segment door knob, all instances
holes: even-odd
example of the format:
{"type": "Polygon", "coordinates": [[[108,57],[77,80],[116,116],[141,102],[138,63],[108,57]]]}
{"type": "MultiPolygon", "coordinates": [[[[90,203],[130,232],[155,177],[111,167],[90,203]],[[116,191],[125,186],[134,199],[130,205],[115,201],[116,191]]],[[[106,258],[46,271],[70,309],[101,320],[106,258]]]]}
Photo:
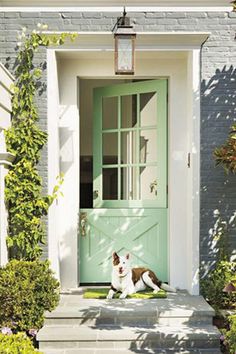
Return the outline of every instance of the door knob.
{"type": "Polygon", "coordinates": [[[96,191],[93,191],[93,199],[97,199],[99,195],[99,194],[98,190],[94,190],[96,191]]]}

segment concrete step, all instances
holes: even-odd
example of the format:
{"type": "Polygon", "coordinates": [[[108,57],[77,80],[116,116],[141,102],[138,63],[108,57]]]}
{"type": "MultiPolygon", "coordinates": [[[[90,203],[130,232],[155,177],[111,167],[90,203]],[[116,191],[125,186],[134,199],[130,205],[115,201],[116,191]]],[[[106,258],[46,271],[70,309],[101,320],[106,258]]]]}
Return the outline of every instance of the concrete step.
{"type": "Polygon", "coordinates": [[[103,325],[134,325],[139,324],[144,326],[147,325],[152,325],[156,324],[173,326],[178,325],[190,324],[195,325],[199,324],[212,325],[212,315],[195,313],[188,313],[184,311],[177,313],[175,311],[169,312],[164,312],[160,314],[143,316],[137,312],[133,315],[126,313],[124,313],[119,316],[109,316],[109,314],[99,313],[101,314],[91,314],[84,316],[80,312],[76,313],[72,311],[66,309],[62,311],[57,311],[46,315],[45,325],[63,325],[67,326],[82,325],[86,324],[90,326],[103,325]]]}
{"type": "Polygon", "coordinates": [[[44,350],[44,354],[130,354],[134,353],[145,354],[151,354],[149,353],[156,354],[221,354],[221,351],[216,349],[208,349],[190,350],[186,350],[182,351],[158,349],[154,350],[151,352],[144,349],[144,350],[135,351],[132,349],[128,350],[118,349],[98,349],[94,348],[84,349],[85,348],[81,349],[77,348],[79,349],[71,349],[59,350],[61,349],[52,350],[48,349],[44,350]]]}
{"type": "Polygon", "coordinates": [[[176,296],[172,294],[166,299],[155,299],[146,301],[134,299],[124,300],[86,300],[74,295],[70,296],[62,297],[60,305],[56,310],[51,313],[46,313],[45,325],[66,325],[70,326],[79,325],[87,325],[92,326],[105,324],[110,325],[152,325],[156,324],[174,326],[186,324],[190,324],[194,325],[203,324],[208,325],[212,324],[212,318],[214,315],[214,311],[204,300],[201,296],[190,297],[180,296],[176,296]]]}
{"type": "Polygon", "coordinates": [[[87,350],[92,348],[112,350],[117,349],[138,351],[143,350],[152,350],[169,349],[173,350],[206,349],[214,349],[216,354],[219,347],[219,341],[220,333],[215,327],[206,325],[196,326],[180,326],[174,327],[158,325],[148,326],[143,327],[139,326],[117,326],[119,325],[89,327],[84,325],[71,327],[57,325],[59,326],[44,326],[39,332],[37,338],[40,343],[40,350],[44,351],[52,349],[68,350],[70,349],[87,350]]]}
{"type": "Polygon", "coordinates": [[[189,354],[220,354],[220,333],[212,324],[212,319],[214,315],[214,311],[201,296],[191,296],[187,292],[179,291],[175,294],[168,294],[167,299],[155,299],[143,300],[139,299],[111,300],[96,300],[83,299],[82,294],[75,292],[73,294],[61,295],[60,304],[56,310],[51,313],[47,313],[45,325],[38,333],[39,347],[46,354],[127,354],[131,353],[150,354],[154,353],[161,354],[172,354],[176,353],[189,354]]]}

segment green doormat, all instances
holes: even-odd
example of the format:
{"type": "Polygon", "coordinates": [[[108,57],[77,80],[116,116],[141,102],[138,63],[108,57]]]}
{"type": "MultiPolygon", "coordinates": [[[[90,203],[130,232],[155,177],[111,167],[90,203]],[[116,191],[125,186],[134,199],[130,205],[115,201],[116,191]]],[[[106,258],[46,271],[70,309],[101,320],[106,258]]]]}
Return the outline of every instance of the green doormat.
{"type": "MultiPolygon", "coordinates": [[[[83,294],[83,298],[88,299],[106,299],[109,289],[107,288],[94,288],[90,289],[85,289],[83,294]]],[[[147,299],[162,298],[166,298],[167,296],[165,291],[164,290],[160,290],[157,294],[154,294],[152,290],[146,290],[148,291],[144,291],[140,292],[127,296],[127,298],[142,299],[147,299]]],[[[120,293],[118,293],[114,295],[115,300],[116,299],[118,299],[120,295],[120,293]]]]}

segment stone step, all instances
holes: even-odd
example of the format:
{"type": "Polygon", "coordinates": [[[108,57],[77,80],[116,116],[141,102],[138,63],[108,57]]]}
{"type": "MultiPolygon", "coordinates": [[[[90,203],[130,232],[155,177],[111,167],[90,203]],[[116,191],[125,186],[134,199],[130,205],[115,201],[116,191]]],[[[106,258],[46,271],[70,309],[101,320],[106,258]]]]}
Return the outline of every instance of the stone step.
{"type": "Polygon", "coordinates": [[[46,313],[45,325],[81,325],[85,324],[90,325],[99,325],[103,324],[112,325],[134,325],[138,324],[143,326],[156,324],[174,326],[186,324],[190,324],[194,325],[203,324],[208,325],[212,324],[212,318],[214,315],[214,310],[205,302],[201,296],[191,297],[186,298],[182,296],[179,297],[174,295],[167,299],[156,299],[144,301],[135,299],[123,300],[86,300],[76,296],[72,295],[70,299],[66,298],[67,302],[63,302],[63,297],[60,305],[56,310],[51,313],[46,313]],[[183,299],[187,301],[185,303],[183,299]]]}
{"type": "Polygon", "coordinates": [[[126,350],[130,349],[139,351],[144,350],[177,349],[175,350],[202,349],[213,349],[218,350],[220,334],[218,330],[212,326],[181,326],[173,327],[157,325],[144,327],[130,326],[129,327],[116,325],[91,327],[87,326],[77,326],[71,327],[70,326],[44,326],[39,332],[37,338],[40,343],[40,350],[58,349],[63,350],[70,349],[87,350],[92,348],[101,349],[121,349],[126,350]]]}
{"type": "Polygon", "coordinates": [[[139,314],[122,314],[119,316],[111,316],[103,314],[94,314],[83,316],[83,314],[68,310],[61,311],[57,310],[58,311],[46,315],[45,325],[63,325],[67,326],[82,325],[86,324],[90,326],[103,325],[137,325],[137,324],[145,326],[146,325],[152,325],[156,324],[174,326],[188,324],[196,325],[199,324],[212,325],[212,316],[206,314],[192,313],[187,313],[184,311],[180,313],[174,313],[176,312],[168,313],[164,312],[160,314],[143,316],[139,314]]]}
{"type": "MultiPolygon", "coordinates": [[[[68,349],[62,350],[58,349],[52,350],[48,349],[44,350],[44,354],[131,354],[136,352],[138,352],[131,349],[126,350],[120,349],[98,349],[94,348],[84,349],[85,348],[81,349],[77,348],[79,349],[68,349]]],[[[171,350],[157,349],[157,350],[150,352],[153,354],[221,354],[222,352],[218,349],[209,349],[187,350],[181,351],[171,350]]],[[[141,350],[138,351],[139,354],[146,354],[150,353],[145,349],[143,351],[141,350]]]]}

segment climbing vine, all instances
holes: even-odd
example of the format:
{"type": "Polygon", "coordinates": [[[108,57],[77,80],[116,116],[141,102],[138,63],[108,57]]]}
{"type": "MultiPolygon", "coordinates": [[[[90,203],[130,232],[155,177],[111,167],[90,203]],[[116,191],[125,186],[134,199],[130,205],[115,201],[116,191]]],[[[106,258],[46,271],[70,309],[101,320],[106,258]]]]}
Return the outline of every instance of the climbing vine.
{"type": "Polygon", "coordinates": [[[43,65],[35,66],[34,61],[35,52],[41,47],[45,47],[62,45],[67,39],[74,40],[76,36],[75,34],[69,34],[51,35],[44,32],[48,26],[38,24],[38,30],[28,33],[26,28],[23,28],[18,43],[18,53],[14,71],[15,81],[13,89],[12,108],[12,126],[5,133],[8,151],[15,155],[15,160],[6,178],[6,182],[5,199],[8,206],[9,228],[7,243],[10,257],[19,259],[34,260],[38,258],[42,252],[42,245],[45,241],[45,227],[43,221],[43,216],[47,215],[49,207],[58,195],[60,186],[63,181],[63,176],[58,178],[58,183],[55,187],[51,195],[42,195],[42,179],[39,174],[37,169],[37,165],[40,159],[40,153],[47,140],[47,134],[40,129],[38,125],[39,116],[36,102],[36,98],[40,85],[40,79],[42,75],[43,65]]]}
{"type": "Polygon", "coordinates": [[[235,0],[231,2],[233,6],[233,11],[236,11],[236,0],[235,0]]]}
{"type": "Polygon", "coordinates": [[[227,173],[229,172],[236,173],[236,124],[231,127],[231,132],[230,130],[229,136],[224,144],[220,147],[215,149],[214,154],[215,159],[217,165],[222,165],[227,173]]]}

